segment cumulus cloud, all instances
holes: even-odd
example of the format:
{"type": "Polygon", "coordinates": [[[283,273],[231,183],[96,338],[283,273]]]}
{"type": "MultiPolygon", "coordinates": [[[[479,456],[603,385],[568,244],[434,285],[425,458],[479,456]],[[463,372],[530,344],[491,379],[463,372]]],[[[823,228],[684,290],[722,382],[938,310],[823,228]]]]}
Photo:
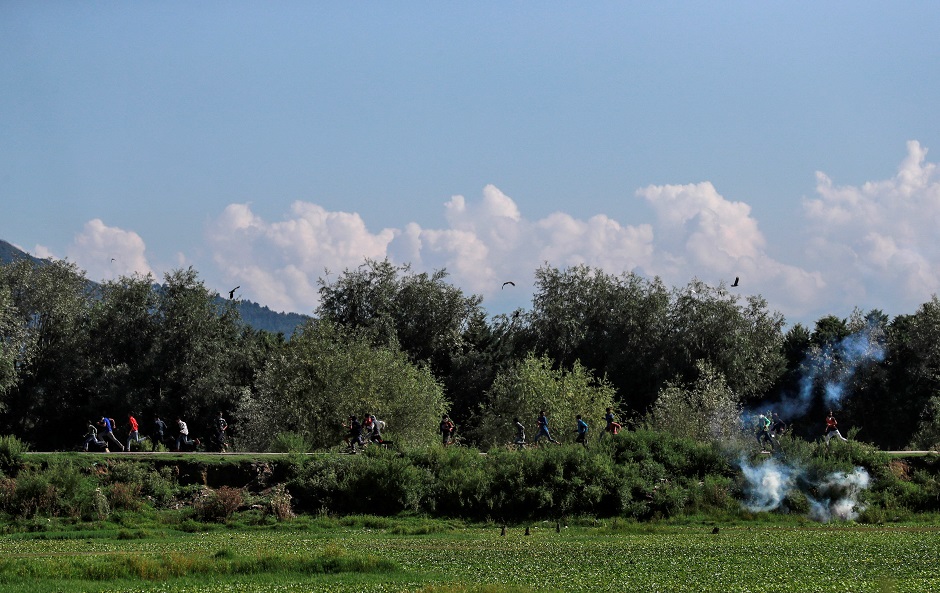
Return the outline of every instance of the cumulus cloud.
{"type": "Polygon", "coordinates": [[[710,182],[696,184],[652,186],[639,190],[637,194],[651,205],[657,217],[654,262],[652,269],[670,283],[681,285],[693,276],[707,281],[743,277],[749,293],[760,292],[770,299],[774,306],[792,313],[802,313],[814,303],[825,286],[821,275],[775,259],[767,253],[765,238],[747,203],[731,201],[720,195],[710,182]]]}
{"type": "Polygon", "coordinates": [[[153,270],[145,255],[146,247],[144,241],[137,233],[116,227],[107,226],[102,220],[96,218],[87,222],[67,249],[67,257],[85,271],[88,278],[95,280],[116,278],[121,275],[152,274],[153,270]]]}
{"type": "Polygon", "coordinates": [[[907,143],[907,154],[894,177],[887,180],[868,182],[860,186],[837,186],[825,173],[817,172],[816,198],[804,200],[804,213],[808,222],[811,252],[827,264],[826,273],[846,289],[832,296],[841,300],[840,307],[851,306],[886,308],[887,302],[908,309],[915,308],[940,290],[940,248],[934,238],[940,225],[940,184],[935,180],[936,165],[926,161],[927,150],[914,140],[907,143]]]}
{"type": "Polygon", "coordinates": [[[317,280],[327,271],[358,267],[366,258],[379,259],[386,257],[389,244],[397,232],[390,228],[372,234],[358,213],[330,212],[315,204],[298,201],[293,203],[288,220],[274,222],[265,221],[252,212],[249,204],[230,204],[209,228],[208,237],[214,260],[228,279],[241,284],[247,297],[279,310],[310,312],[318,301],[317,280]]]}
{"type": "Polygon", "coordinates": [[[208,237],[213,256],[229,282],[242,285],[244,296],[276,308],[309,313],[318,305],[318,280],[328,270],[334,273],[359,266],[366,257],[410,264],[419,272],[447,268],[452,282],[469,292],[482,294],[490,303],[507,295],[499,288],[506,279],[517,283],[517,293],[531,294],[533,273],[542,263],[563,267],[585,263],[615,274],[630,271],[663,278],[668,285],[683,285],[694,277],[712,284],[742,277],[741,294],[760,294],[791,319],[814,319],[828,313],[843,315],[853,306],[888,308],[887,303],[897,305],[895,291],[903,292],[908,310],[914,308],[940,289],[940,249],[932,239],[940,223],[940,187],[934,179],[935,166],[926,162],[926,150],[912,141],[895,178],[853,186],[836,186],[824,173],[817,174],[816,198],[804,200],[806,258],[801,259],[791,246],[770,246],[747,202],[725,198],[710,182],[681,185],[652,185],[638,190],[635,197],[650,204],[653,220],[628,222],[603,214],[580,218],[558,211],[539,219],[529,219],[515,201],[493,185],[487,185],[478,199],[456,195],[442,203],[443,226],[431,229],[412,222],[401,228],[369,229],[359,214],[329,211],[313,203],[296,201],[282,221],[267,221],[253,212],[250,204],[232,204],[209,226],[208,237]],[[772,253],[786,253],[790,260],[783,260],[772,253]]]}

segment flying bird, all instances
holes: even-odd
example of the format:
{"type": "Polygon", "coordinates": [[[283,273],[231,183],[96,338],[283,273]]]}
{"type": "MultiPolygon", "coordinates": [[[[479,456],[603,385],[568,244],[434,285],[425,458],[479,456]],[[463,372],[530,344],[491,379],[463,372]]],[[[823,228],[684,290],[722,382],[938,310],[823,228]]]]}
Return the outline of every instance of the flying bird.
{"type": "Polygon", "coordinates": [[[738,287],[739,285],[739,277],[735,277],[735,279],[731,287],[738,287]]]}
{"type": "Polygon", "coordinates": [[[229,292],[229,297],[230,299],[234,299],[234,292],[240,288],[240,284],[239,286],[237,286],[230,291],[229,292]]]}
{"type": "Polygon", "coordinates": [[[502,288],[506,288],[505,287],[507,284],[512,286],[515,287],[515,283],[511,281],[507,281],[502,284],[502,288]]]}

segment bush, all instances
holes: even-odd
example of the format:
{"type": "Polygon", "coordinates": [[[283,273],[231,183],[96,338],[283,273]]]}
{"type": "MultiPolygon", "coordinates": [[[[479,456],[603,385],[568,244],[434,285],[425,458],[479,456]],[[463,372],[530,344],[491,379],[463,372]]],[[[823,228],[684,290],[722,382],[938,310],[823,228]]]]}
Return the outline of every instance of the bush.
{"type": "Polygon", "coordinates": [[[0,436],[0,471],[14,478],[21,467],[23,456],[28,450],[28,446],[15,436],[8,435],[0,436]]]}
{"type": "Polygon", "coordinates": [[[292,432],[280,432],[275,437],[268,447],[270,451],[276,453],[305,453],[311,451],[313,446],[309,439],[300,433],[292,432]]]}
{"type": "Polygon", "coordinates": [[[216,490],[208,492],[206,496],[199,499],[194,506],[194,514],[199,520],[222,523],[228,520],[244,503],[243,493],[240,489],[223,486],[216,490]]]}
{"type": "Polygon", "coordinates": [[[292,496],[283,485],[278,485],[271,489],[270,495],[267,501],[266,510],[268,514],[273,516],[279,521],[284,521],[293,518],[294,514],[291,505],[292,496]]]}

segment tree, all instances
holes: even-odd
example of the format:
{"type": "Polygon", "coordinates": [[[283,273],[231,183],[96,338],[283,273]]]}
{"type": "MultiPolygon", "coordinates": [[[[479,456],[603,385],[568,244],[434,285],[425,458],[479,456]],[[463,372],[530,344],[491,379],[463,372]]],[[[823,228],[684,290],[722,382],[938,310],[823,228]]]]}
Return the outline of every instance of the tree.
{"type": "Polygon", "coordinates": [[[145,409],[152,411],[157,405],[159,370],[157,366],[161,328],[157,314],[158,298],[152,275],[121,278],[101,284],[98,298],[90,305],[89,358],[95,371],[90,378],[90,384],[97,397],[97,416],[107,413],[117,417],[132,411],[138,415],[145,409]]]}
{"type": "Polygon", "coordinates": [[[699,374],[693,384],[668,383],[659,396],[647,417],[647,423],[652,429],[667,432],[673,435],[703,441],[726,442],[739,434],[739,421],[742,409],[741,403],[729,387],[724,376],[708,363],[701,360],[696,364],[699,374]]]}
{"type": "Polygon", "coordinates": [[[292,432],[300,435],[316,448],[328,448],[341,442],[344,422],[349,415],[361,417],[370,412],[387,423],[388,436],[397,442],[412,444],[428,444],[434,441],[440,417],[447,409],[441,387],[426,367],[418,367],[409,361],[407,355],[395,346],[376,346],[361,335],[328,321],[311,321],[301,326],[284,348],[272,357],[258,379],[257,394],[245,395],[239,407],[239,415],[246,420],[242,437],[253,446],[266,449],[278,432],[292,432]]]}
{"type": "Polygon", "coordinates": [[[15,347],[17,354],[15,363],[16,381],[6,389],[0,432],[20,435],[24,440],[41,447],[64,447],[75,438],[70,433],[71,423],[77,432],[83,430],[81,415],[87,408],[92,394],[88,389],[87,378],[91,370],[87,363],[86,350],[88,325],[87,310],[91,292],[88,282],[74,264],[64,261],[54,261],[35,264],[26,259],[0,268],[0,282],[7,297],[4,348],[15,347]]]}
{"type": "Polygon", "coordinates": [[[723,285],[713,287],[694,280],[686,288],[674,290],[669,326],[671,337],[667,344],[665,356],[672,371],[671,381],[691,382],[700,375],[699,361],[705,361],[725,378],[729,388],[743,400],[760,398],[775,383],[786,368],[782,352],[784,318],[780,313],[768,311],[766,300],[759,296],[748,296],[739,304],[739,297],[728,292],[723,285]]]}
{"type": "Polygon", "coordinates": [[[888,355],[885,365],[888,371],[888,395],[872,422],[887,425],[882,428],[890,433],[889,442],[898,448],[910,444],[918,447],[927,444],[933,425],[937,423],[936,408],[931,401],[940,394],[940,300],[935,294],[931,300],[923,304],[915,314],[897,316],[888,327],[888,355]]]}
{"type": "Polygon", "coordinates": [[[548,267],[541,268],[536,275],[536,291],[533,310],[527,318],[528,346],[537,352],[548,354],[557,366],[567,368],[576,359],[600,377],[605,377],[617,390],[617,400],[636,414],[644,414],[667,382],[690,383],[698,376],[698,362],[703,359],[725,376],[730,388],[743,398],[755,398],[764,394],[785,369],[781,352],[783,315],[768,310],[766,301],[757,295],[743,299],[730,293],[724,285],[710,286],[696,280],[684,288],[668,291],[659,279],[647,280],[633,273],[614,276],[586,266],[576,266],[563,271],[548,267]]]}
{"type": "Polygon", "coordinates": [[[485,446],[504,444],[510,442],[515,430],[513,420],[516,416],[531,429],[530,438],[535,436],[534,423],[540,410],[544,410],[553,422],[555,435],[573,430],[576,415],[580,413],[597,434],[603,429],[605,409],[613,406],[614,389],[606,382],[596,380],[588,370],[575,360],[570,370],[555,369],[547,356],[529,356],[498,375],[480,412],[481,418],[474,436],[477,442],[485,446]]]}
{"type": "Polygon", "coordinates": [[[239,365],[244,358],[245,336],[234,302],[217,298],[219,294],[208,291],[193,268],[169,272],[157,292],[155,316],[158,331],[155,337],[156,359],[154,366],[156,392],[152,394],[152,406],[193,420],[206,421],[223,408],[230,409],[241,398],[246,387],[239,365]]]}
{"type": "Polygon", "coordinates": [[[399,348],[416,364],[429,366],[431,371],[443,384],[452,403],[454,412],[464,419],[479,403],[493,376],[492,363],[499,363],[494,357],[496,350],[485,351],[494,346],[494,336],[486,321],[486,316],[481,306],[482,298],[477,295],[466,295],[458,288],[446,282],[447,274],[443,269],[430,274],[413,272],[409,265],[395,266],[387,260],[377,261],[367,259],[364,264],[353,270],[346,269],[333,284],[320,278],[321,303],[317,311],[321,318],[351,330],[364,333],[376,345],[399,348]]]}
{"type": "Polygon", "coordinates": [[[4,396],[16,383],[18,379],[18,368],[27,362],[27,357],[31,350],[26,343],[27,335],[25,326],[19,322],[19,314],[15,305],[10,287],[0,282],[0,414],[4,409],[4,396]]]}
{"type": "Polygon", "coordinates": [[[532,311],[526,316],[516,345],[521,349],[547,355],[557,367],[570,369],[576,360],[599,377],[606,377],[617,390],[617,399],[634,412],[643,411],[652,401],[663,380],[664,368],[663,349],[668,335],[667,324],[670,294],[658,279],[651,281],[632,273],[616,276],[607,274],[603,270],[581,265],[563,270],[548,266],[541,267],[536,273],[536,284],[532,311]]]}

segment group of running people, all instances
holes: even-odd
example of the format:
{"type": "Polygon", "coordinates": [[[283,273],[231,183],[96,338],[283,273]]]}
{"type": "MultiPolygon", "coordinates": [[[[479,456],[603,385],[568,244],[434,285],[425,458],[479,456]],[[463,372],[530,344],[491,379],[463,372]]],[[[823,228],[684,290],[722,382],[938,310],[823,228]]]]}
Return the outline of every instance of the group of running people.
{"type": "MultiPolygon", "coordinates": [[[[105,452],[111,452],[112,448],[122,451],[130,451],[133,443],[141,443],[146,440],[151,441],[151,451],[157,451],[158,445],[163,444],[175,451],[192,450],[201,445],[200,438],[190,438],[190,432],[187,423],[179,417],[176,418],[177,429],[175,438],[167,438],[168,426],[157,414],[153,418],[150,436],[141,436],[137,419],[129,412],[127,416],[127,441],[123,443],[114,435],[117,428],[115,420],[107,416],[103,416],[96,422],[89,420],[81,450],[87,452],[92,445],[105,452]]],[[[218,412],[211,424],[214,434],[214,448],[220,452],[226,452],[228,448],[226,436],[228,425],[222,413],[218,412]]]]}
{"type": "MultiPolygon", "coordinates": [[[[758,419],[756,437],[759,445],[763,451],[767,451],[763,446],[767,443],[770,447],[771,451],[775,450],[779,444],[779,438],[787,429],[787,425],[779,416],[777,412],[769,412],[766,414],[759,414],[758,419]]],[[[831,438],[836,437],[845,442],[849,441],[841,433],[838,428],[838,423],[834,416],[833,410],[830,409],[825,421],[825,427],[823,437],[825,443],[828,447],[831,438]]]]}
{"type": "Polygon", "coordinates": [[[350,415],[348,422],[345,426],[348,432],[345,440],[348,452],[355,453],[366,445],[366,436],[368,436],[368,443],[388,446],[389,442],[384,440],[381,433],[385,426],[385,422],[376,418],[376,416],[370,413],[365,415],[361,422],[356,415],[350,415]]]}
{"type": "MultiPolygon", "coordinates": [[[[540,410],[537,420],[537,433],[533,442],[538,445],[543,437],[551,443],[562,444],[552,436],[549,427],[549,422],[545,410],[540,410]]],[[[440,421],[439,431],[442,436],[442,444],[446,447],[454,442],[455,425],[446,413],[440,421]]],[[[575,432],[577,436],[575,442],[587,448],[589,426],[579,413],[575,418],[575,432]]],[[[513,422],[516,433],[512,443],[522,450],[526,445],[525,427],[518,417],[514,417],[513,422]]],[[[605,431],[616,435],[623,426],[615,420],[612,408],[607,407],[605,416],[606,426],[605,431]]]]}

